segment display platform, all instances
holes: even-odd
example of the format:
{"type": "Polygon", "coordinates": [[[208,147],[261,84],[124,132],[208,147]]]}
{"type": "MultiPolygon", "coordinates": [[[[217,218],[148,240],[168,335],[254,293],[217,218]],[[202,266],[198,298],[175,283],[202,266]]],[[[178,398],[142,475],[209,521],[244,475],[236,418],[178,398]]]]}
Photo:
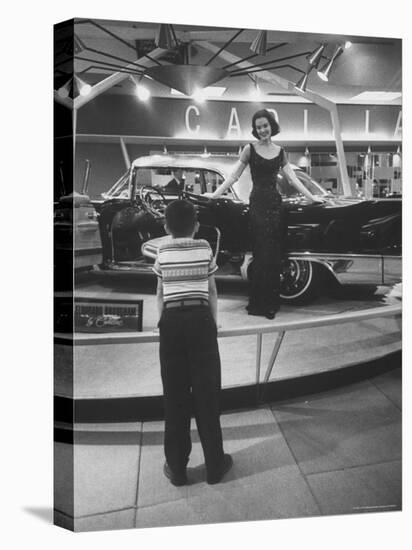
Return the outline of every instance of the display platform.
{"type": "MultiPolygon", "coordinates": [[[[254,405],[266,400],[276,400],[330,388],[340,384],[348,383],[400,365],[401,347],[401,301],[388,299],[389,287],[379,287],[373,291],[360,287],[349,287],[336,294],[320,297],[307,305],[283,305],[279,313],[273,321],[258,317],[251,317],[246,314],[247,284],[219,281],[218,285],[219,297],[219,345],[222,363],[222,402],[224,410],[254,405]]],[[[158,355],[157,310],[155,300],[155,281],[151,278],[122,278],[116,281],[112,277],[86,276],[77,284],[75,298],[99,298],[103,300],[143,301],[143,315],[142,332],[56,334],[55,341],[56,364],[55,381],[56,414],[61,421],[70,420],[73,399],[77,401],[75,411],[79,418],[86,418],[90,421],[130,420],[138,418],[157,418],[162,416],[162,391],[158,355]]]]}

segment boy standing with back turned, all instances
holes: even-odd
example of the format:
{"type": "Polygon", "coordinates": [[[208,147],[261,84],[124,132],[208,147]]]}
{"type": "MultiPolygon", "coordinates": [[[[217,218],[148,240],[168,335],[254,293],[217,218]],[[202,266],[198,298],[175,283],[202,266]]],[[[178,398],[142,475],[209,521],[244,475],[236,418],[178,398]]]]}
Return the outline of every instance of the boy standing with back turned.
{"type": "Polygon", "coordinates": [[[166,460],[163,471],[173,485],[180,486],[187,483],[186,468],[191,451],[190,424],[192,405],[204,455],[207,474],[206,480],[210,484],[218,483],[233,465],[231,455],[224,454],[220,421],[219,397],[221,386],[221,372],[217,336],[217,295],[214,274],[217,269],[208,241],[193,238],[199,227],[194,206],[186,200],[175,200],[167,206],[165,228],[172,238],[160,246],[153,270],[158,277],[157,299],[160,318],[159,325],[161,374],[164,394],[165,420],[164,448],[166,460]]]}

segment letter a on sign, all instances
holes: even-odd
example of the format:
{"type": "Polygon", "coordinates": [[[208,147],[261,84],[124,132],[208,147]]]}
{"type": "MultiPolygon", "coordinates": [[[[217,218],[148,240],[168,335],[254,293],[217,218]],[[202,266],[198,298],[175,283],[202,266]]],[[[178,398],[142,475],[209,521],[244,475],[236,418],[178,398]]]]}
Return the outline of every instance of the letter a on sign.
{"type": "Polygon", "coordinates": [[[236,131],[238,137],[239,136],[240,136],[241,131],[240,124],[237,111],[235,107],[232,107],[230,117],[227,133],[229,135],[232,131],[236,131]]]}

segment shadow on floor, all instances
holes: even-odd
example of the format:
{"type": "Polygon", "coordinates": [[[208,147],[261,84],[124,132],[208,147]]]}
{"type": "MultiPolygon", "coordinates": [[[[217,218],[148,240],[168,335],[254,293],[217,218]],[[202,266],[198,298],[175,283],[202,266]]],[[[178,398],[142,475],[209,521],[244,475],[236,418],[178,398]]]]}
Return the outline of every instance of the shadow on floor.
{"type": "Polygon", "coordinates": [[[51,524],[53,524],[53,509],[48,507],[27,507],[22,509],[29,514],[36,517],[44,522],[51,524]]]}

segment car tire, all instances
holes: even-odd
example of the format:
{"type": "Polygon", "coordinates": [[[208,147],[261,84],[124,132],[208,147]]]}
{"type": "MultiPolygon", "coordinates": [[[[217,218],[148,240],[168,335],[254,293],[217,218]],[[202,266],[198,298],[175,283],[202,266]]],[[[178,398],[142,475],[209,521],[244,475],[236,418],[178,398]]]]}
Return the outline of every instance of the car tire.
{"type": "Polygon", "coordinates": [[[280,294],[282,301],[290,303],[307,303],[314,299],[318,294],[320,283],[322,276],[322,270],[320,266],[315,263],[306,260],[294,259],[288,259],[283,262],[281,278],[281,290],[280,294]]]}
{"type": "MultiPolygon", "coordinates": [[[[319,283],[322,278],[322,270],[318,265],[306,260],[297,260],[287,259],[282,263],[281,284],[280,296],[283,301],[289,303],[295,303],[299,304],[306,303],[312,300],[318,295],[319,283]]],[[[253,269],[253,258],[247,266],[247,277],[250,282],[253,269]]]]}

